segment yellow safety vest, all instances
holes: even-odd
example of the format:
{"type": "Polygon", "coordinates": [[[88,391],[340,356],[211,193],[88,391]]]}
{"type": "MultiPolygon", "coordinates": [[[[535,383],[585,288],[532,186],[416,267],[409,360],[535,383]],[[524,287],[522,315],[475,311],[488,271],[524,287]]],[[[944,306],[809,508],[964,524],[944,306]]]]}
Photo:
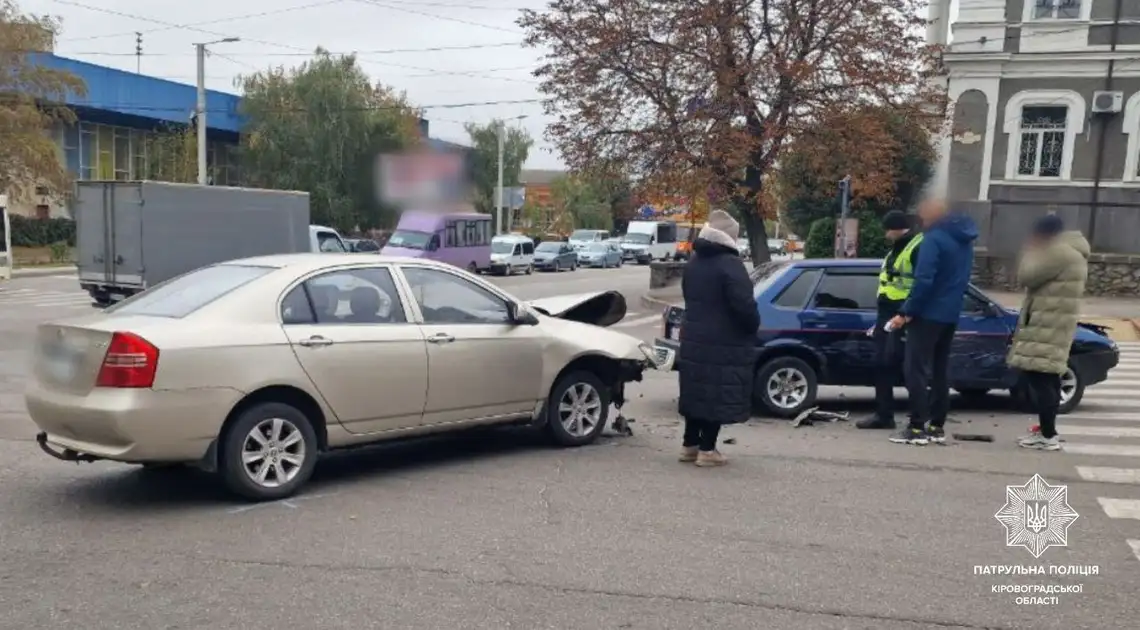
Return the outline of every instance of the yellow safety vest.
{"type": "Polygon", "coordinates": [[[893,301],[902,301],[907,299],[914,283],[913,268],[911,260],[913,252],[923,240],[923,233],[917,233],[894,259],[890,269],[887,264],[888,259],[884,258],[879,278],[879,288],[878,295],[893,301]]]}

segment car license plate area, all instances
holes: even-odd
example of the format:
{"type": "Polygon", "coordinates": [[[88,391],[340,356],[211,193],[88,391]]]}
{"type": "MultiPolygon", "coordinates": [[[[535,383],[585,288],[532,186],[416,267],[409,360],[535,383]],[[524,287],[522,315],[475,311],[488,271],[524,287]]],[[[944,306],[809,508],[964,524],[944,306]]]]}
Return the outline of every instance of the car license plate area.
{"type": "Polygon", "coordinates": [[[78,351],[60,344],[55,344],[45,348],[42,361],[43,372],[51,381],[62,384],[70,383],[76,376],[81,355],[78,351]]]}

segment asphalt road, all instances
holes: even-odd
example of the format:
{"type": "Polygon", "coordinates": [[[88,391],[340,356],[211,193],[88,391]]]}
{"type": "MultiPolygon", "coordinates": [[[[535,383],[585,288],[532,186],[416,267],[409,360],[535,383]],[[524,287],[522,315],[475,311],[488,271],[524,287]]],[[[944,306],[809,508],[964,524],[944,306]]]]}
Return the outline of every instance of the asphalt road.
{"type": "MultiPolygon", "coordinates": [[[[1140,539],[1140,471],[1140,348],[1130,346],[1112,381],[1090,391],[1080,411],[1062,422],[1069,453],[1022,452],[1011,442],[1031,421],[1002,409],[1000,397],[979,409],[956,408],[950,430],[993,433],[996,442],[905,448],[843,422],[798,428],[767,418],[725,430],[730,467],[709,471],[675,462],[681,424],[675,413],[676,381],[671,374],[653,374],[632,391],[633,437],[610,437],[592,447],[557,451],[526,431],[496,432],[352,452],[324,460],[308,492],[289,502],[251,506],[231,500],[204,474],[147,472],[114,464],[69,465],[46,458],[35,448],[20,397],[28,336],[35,322],[83,308],[72,278],[14,280],[0,290],[0,471],[0,628],[44,628],[73,624],[110,629],[290,627],[319,628],[727,629],[1136,628],[1140,564],[1126,541],[1140,539]],[[1067,547],[1052,547],[1037,560],[1023,548],[1005,546],[1005,530],[993,517],[1006,500],[1006,485],[1023,485],[1035,474],[1067,487],[1068,504],[1080,515],[1068,530],[1067,547]],[[978,566],[1097,566],[1097,575],[976,575],[978,566]],[[1025,594],[993,592],[995,586],[1079,586],[1082,592],[1058,594],[1056,603],[1021,602],[1025,594]]],[[[623,329],[647,339],[658,329],[636,300],[648,280],[645,268],[496,278],[522,299],[615,288],[626,293],[632,312],[623,329]]],[[[868,393],[830,388],[823,395],[829,407],[867,411],[868,393]]]]}

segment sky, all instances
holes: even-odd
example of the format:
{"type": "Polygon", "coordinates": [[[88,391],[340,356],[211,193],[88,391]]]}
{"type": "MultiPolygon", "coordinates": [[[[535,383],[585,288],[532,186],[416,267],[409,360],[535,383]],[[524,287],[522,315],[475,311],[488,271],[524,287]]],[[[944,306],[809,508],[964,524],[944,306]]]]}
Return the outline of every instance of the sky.
{"type": "Polygon", "coordinates": [[[56,44],[57,55],[134,72],[141,66],[141,73],[193,85],[196,80],[195,44],[236,36],[243,41],[213,45],[206,66],[207,88],[236,93],[235,77],[270,67],[300,65],[318,45],[335,53],[358,53],[358,63],[375,80],[405,92],[413,103],[425,108],[432,137],[467,144],[464,122],[485,123],[497,117],[527,129],[536,142],[525,167],[540,169],[563,169],[562,161],[542,136],[548,119],[543,115],[536,81],[530,73],[540,63],[541,51],[522,47],[523,32],[514,24],[522,8],[542,9],[545,0],[194,0],[18,0],[23,12],[60,17],[64,23],[56,44]],[[136,31],[142,31],[142,57],[136,56],[136,31]]]}

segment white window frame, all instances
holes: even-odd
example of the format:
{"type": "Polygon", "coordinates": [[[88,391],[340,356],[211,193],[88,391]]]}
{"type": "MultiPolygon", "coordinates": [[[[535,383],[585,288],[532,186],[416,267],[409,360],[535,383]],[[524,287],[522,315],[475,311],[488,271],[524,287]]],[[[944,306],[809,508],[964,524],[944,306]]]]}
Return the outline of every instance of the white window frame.
{"type": "Polygon", "coordinates": [[[1124,170],[1123,181],[1128,182],[1135,182],[1140,181],[1139,169],[1140,171],[1140,90],[1129,98],[1125,105],[1123,117],[1123,132],[1128,136],[1127,151],[1124,170]]]}
{"type": "MultiPolygon", "coordinates": [[[[1023,5],[1023,22],[1028,23],[1050,23],[1054,22],[1069,23],[1081,21],[1089,21],[1091,18],[1091,10],[1094,0],[1080,0],[1079,15],[1077,18],[1072,18],[1050,17],[1042,18],[1034,17],[1034,13],[1037,5],[1037,0],[1024,0],[1023,5]]],[[[1057,0],[1051,0],[1054,4],[1054,16],[1056,15],[1057,5],[1057,0]]]]}
{"type": "Polygon", "coordinates": [[[1083,96],[1072,90],[1028,90],[1017,93],[1009,99],[1004,109],[1006,117],[1002,130],[1007,134],[1007,148],[1005,180],[1038,180],[1044,182],[1071,181],[1075,144],[1078,136],[1084,132],[1087,116],[1087,105],[1083,96]],[[1018,166],[1021,142],[1021,131],[1022,113],[1026,106],[1046,106],[1067,107],[1065,142],[1063,149],[1060,177],[1042,177],[1035,175],[1018,175],[1018,166]]]}

